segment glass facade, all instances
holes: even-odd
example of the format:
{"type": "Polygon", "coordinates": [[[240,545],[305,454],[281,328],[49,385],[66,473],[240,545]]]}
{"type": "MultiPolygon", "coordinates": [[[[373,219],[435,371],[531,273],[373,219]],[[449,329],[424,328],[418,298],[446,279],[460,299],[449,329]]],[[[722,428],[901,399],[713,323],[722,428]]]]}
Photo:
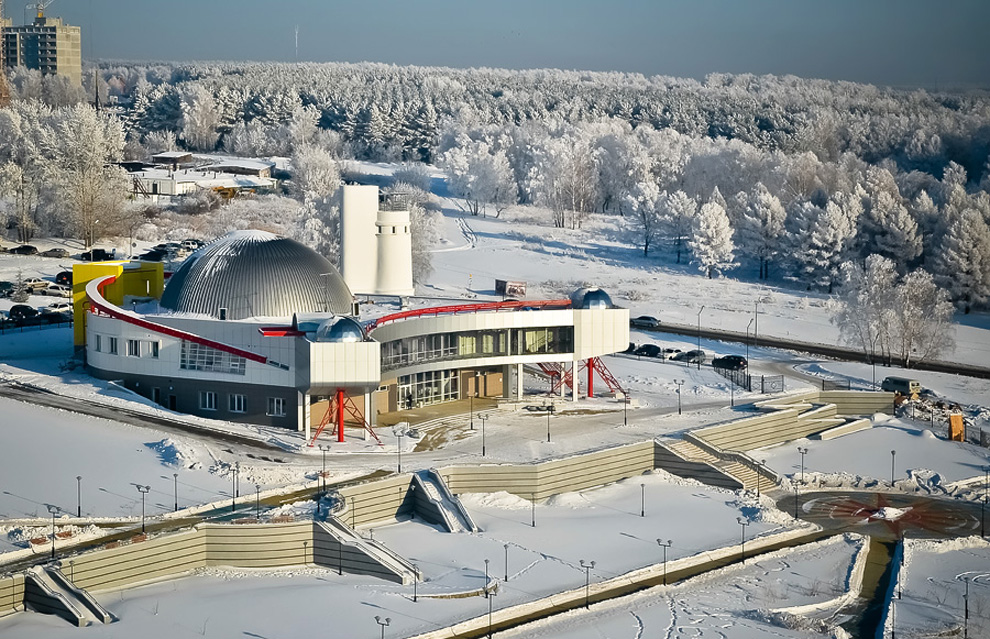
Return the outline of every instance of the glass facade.
{"type": "Polygon", "coordinates": [[[237,356],[206,346],[192,342],[183,341],[181,345],[180,364],[181,369],[235,374],[244,376],[246,369],[246,361],[244,357],[237,356]]]}
{"type": "Polygon", "coordinates": [[[459,383],[458,370],[445,370],[425,372],[398,377],[398,406],[399,410],[412,408],[418,405],[424,405],[435,404],[458,399],[459,395],[459,383]]]}
{"type": "Polygon", "coordinates": [[[538,354],[564,354],[573,352],[573,326],[560,326],[556,327],[489,330],[446,333],[399,339],[381,344],[382,369],[387,371],[413,364],[483,357],[538,354]]]}

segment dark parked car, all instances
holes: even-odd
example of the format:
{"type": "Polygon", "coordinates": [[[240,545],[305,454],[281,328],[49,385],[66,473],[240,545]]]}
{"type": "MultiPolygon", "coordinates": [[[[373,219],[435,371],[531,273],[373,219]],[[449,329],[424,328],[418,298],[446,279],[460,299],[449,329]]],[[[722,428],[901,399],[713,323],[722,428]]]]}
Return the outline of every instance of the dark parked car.
{"type": "Polygon", "coordinates": [[[630,327],[640,328],[655,329],[660,327],[660,322],[657,318],[650,316],[641,316],[630,319],[630,327]]]}
{"type": "Polygon", "coordinates": [[[114,257],[112,253],[100,248],[95,248],[81,254],[81,259],[85,261],[108,261],[114,259],[114,257]]]}
{"type": "Polygon", "coordinates": [[[0,281],[0,298],[7,298],[12,296],[16,288],[15,284],[13,282],[5,281],[0,281]]]}
{"type": "Polygon", "coordinates": [[[25,255],[34,255],[38,254],[38,250],[35,246],[29,245],[23,245],[16,247],[12,248],[9,252],[14,254],[25,255]]]}
{"type": "Polygon", "coordinates": [[[73,282],[73,275],[72,271],[62,271],[57,274],[55,278],[55,282],[60,285],[71,286],[73,282]]]}
{"type": "Polygon", "coordinates": [[[639,356],[654,357],[662,357],[662,349],[658,346],[654,344],[643,344],[634,351],[634,354],[639,356]]]}
{"type": "Polygon", "coordinates": [[[11,307],[9,314],[10,319],[17,321],[32,318],[38,315],[38,311],[33,307],[23,304],[18,304],[11,307]]]}
{"type": "Polygon", "coordinates": [[[163,250],[153,249],[135,258],[141,261],[145,261],[160,262],[166,259],[169,255],[169,253],[163,250]]]}
{"type": "Polygon", "coordinates": [[[685,352],[678,353],[671,357],[672,361],[677,361],[694,364],[704,364],[708,358],[703,350],[692,350],[685,352]]]}
{"type": "Polygon", "coordinates": [[[69,255],[68,251],[62,248],[53,248],[42,252],[39,254],[43,257],[61,258],[65,258],[69,255]]]}
{"type": "Polygon", "coordinates": [[[736,355],[729,355],[712,359],[712,366],[718,368],[726,369],[732,371],[744,370],[744,369],[748,368],[748,362],[744,357],[736,355]]]}

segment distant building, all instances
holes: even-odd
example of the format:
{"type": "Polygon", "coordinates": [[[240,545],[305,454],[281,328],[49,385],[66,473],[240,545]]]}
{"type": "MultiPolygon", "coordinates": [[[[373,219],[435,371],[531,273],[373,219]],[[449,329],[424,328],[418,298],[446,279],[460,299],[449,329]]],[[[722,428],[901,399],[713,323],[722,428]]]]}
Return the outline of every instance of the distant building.
{"type": "Polygon", "coordinates": [[[66,25],[58,18],[38,16],[32,24],[19,26],[3,25],[3,60],[6,67],[23,66],[30,69],[37,69],[45,75],[59,75],[67,77],[76,84],[81,84],[81,27],[66,25]]]}

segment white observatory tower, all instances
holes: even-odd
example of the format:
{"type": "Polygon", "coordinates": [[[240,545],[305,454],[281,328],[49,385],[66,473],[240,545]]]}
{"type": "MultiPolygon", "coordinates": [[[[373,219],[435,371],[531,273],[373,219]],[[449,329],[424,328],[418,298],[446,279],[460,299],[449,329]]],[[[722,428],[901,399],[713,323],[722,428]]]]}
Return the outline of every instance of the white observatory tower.
{"type": "Polygon", "coordinates": [[[359,294],[403,296],[413,295],[410,220],[408,205],[400,198],[393,198],[379,206],[378,186],[346,185],[341,188],[338,198],[341,214],[341,272],[352,293],[359,294]]]}

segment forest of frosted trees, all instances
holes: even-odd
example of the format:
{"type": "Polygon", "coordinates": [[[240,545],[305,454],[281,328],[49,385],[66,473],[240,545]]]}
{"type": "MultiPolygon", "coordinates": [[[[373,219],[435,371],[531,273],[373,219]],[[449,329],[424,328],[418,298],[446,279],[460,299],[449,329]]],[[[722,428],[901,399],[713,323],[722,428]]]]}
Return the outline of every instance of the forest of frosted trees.
{"type": "MultiPolygon", "coordinates": [[[[925,272],[961,311],[987,307],[990,291],[990,98],[986,93],[933,93],[791,77],[714,74],[703,81],[631,74],[544,70],[452,69],[363,64],[190,63],[192,64],[103,64],[83,93],[114,101],[126,139],[118,155],[134,159],[172,147],[255,156],[288,155],[297,169],[292,188],[295,234],[332,252],[335,219],[325,199],[339,177],[333,163],[343,159],[436,164],[448,173],[450,194],[464,198],[465,210],[477,215],[499,215],[507,206],[532,204],[547,210],[547,225],[578,230],[590,216],[612,216],[643,254],[694,264],[708,277],[729,273],[742,279],[790,279],[811,290],[834,291],[852,278],[844,264],[865,264],[875,254],[890,262],[895,285],[916,272],[925,272]]],[[[25,100],[68,99],[64,92],[48,89],[14,76],[14,93],[25,100]]],[[[0,162],[17,164],[9,150],[11,133],[0,126],[0,162]]]]}

